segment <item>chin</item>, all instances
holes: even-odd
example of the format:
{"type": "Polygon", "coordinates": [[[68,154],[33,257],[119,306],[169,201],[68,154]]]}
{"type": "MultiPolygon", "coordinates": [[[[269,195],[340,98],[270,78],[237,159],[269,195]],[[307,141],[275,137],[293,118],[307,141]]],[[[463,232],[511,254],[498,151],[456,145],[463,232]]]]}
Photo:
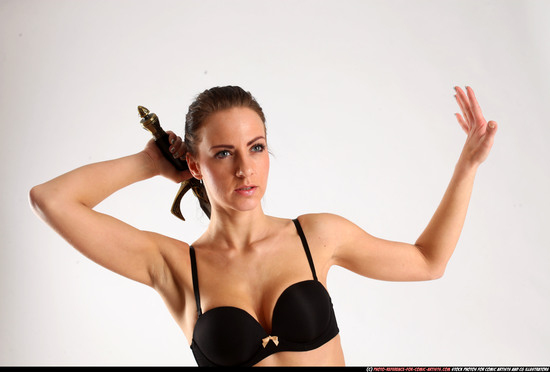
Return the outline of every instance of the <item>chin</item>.
{"type": "Polygon", "coordinates": [[[248,212],[256,210],[256,209],[261,207],[261,201],[259,201],[253,200],[255,201],[250,201],[243,203],[236,203],[238,204],[233,206],[234,210],[241,212],[248,212]]]}
{"type": "Polygon", "coordinates": [[[231,205],[231,208],[237,211],[244,212],[252,211],[258,209],[256,208],[261,208],[261,196],[259,195],[255,195],[254,197],[243,199],[239,197],[237,200],[233,199],[229,204],[231,205]]]}

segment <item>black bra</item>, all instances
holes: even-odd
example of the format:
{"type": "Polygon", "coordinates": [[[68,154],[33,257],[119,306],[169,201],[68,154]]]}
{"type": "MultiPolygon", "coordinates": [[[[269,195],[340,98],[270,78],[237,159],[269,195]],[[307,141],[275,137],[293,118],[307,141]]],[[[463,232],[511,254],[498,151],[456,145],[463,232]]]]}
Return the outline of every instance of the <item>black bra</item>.
{"type": "Polygon", "coordinates": [[[318,281],[310,251],[305,236],[297,219],[293,220],[300,237],[313,275],[313,280],[305,280],[291,285],[282,292],[275,305],[272,317],[272,331],[269,335],[255,318],[246,311],[236,307],[224,306],[211,309],[203,314],[201,309],[195,253],[194,247],[190,246],[190,250],[193,284],[198,315],[194,329],[192,342],[190,347],[199,366],[251,366],[272,354],[285,351],[306,351],[315,349],[335,337],[339,332],[330,296],[323,285],[318,281]]]}

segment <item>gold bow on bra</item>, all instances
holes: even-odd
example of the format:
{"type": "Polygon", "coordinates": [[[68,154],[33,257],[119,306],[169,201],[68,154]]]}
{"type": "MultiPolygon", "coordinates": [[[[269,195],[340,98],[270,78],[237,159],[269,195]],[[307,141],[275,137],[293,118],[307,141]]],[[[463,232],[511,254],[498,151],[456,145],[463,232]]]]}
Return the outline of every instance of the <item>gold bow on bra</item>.
{"type": "Polygon", "coordinates": [[[276,346],[278,346],[279,342],[278,340],[278,336],[268,336],[262,339],[262,346],[265,348],[271,339],[273,341],[276,346]]]}

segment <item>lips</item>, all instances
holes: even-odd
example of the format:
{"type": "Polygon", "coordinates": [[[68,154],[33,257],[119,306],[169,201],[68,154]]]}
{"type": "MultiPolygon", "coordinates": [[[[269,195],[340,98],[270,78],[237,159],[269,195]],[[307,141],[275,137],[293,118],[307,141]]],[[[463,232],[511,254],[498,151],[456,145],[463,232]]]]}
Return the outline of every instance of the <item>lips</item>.
{"type": "Polygon", "coordinates": [[[238,188],[234,191],[244,196],[250,196],[254,193],[257,188],[257,186],[250,185],[246,185],[238,188]]]}

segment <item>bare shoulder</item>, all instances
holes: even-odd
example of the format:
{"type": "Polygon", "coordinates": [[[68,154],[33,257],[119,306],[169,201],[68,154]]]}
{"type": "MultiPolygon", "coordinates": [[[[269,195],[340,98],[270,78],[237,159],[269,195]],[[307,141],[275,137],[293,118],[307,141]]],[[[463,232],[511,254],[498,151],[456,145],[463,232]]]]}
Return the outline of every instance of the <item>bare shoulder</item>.
{"type": "Polygon", "coordinates": [[[313,214],[305,214],[298,217],[301,226],[312,253],[316,268],[322,273],[322,277],[326,278],[329,269],[334,263],[334,259],[335,253],[341,241],[343,235],[347,234],[347,231],[354,225],[346,219],[338,215],[327,213],[315,213],[313,214]]]}
{"type": "Polygon", "coordinates": [[[338,239],[342,232],[354,226],[350,221],[338,215],[329,213],[314,213],[310,214],[299,215],[298,219],[305,233],[322,240],[328,242],[332,241],[334,239],[338,239]]]}

